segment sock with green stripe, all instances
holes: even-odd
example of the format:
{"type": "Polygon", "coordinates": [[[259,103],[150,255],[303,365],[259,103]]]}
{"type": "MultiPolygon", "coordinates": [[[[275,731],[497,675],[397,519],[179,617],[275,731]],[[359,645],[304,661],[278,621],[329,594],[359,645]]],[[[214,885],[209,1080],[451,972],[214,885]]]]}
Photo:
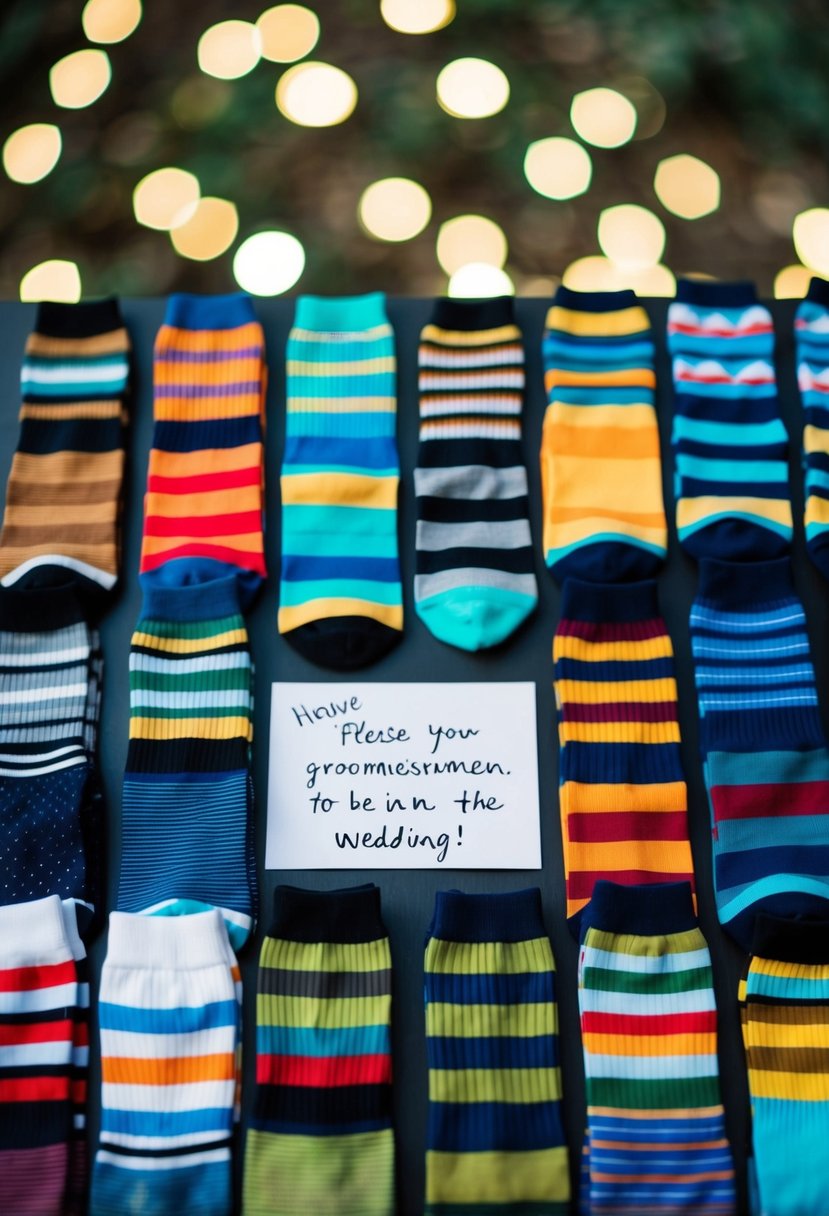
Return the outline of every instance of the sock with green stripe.
{"type": "Polygon", "coordinates": [[[691,1216],[734,1216],[736,1201],[733,1160],[725,1129],[717,1058],[717,1018],[709,951],[694,914],[690,883],[626,887],[600,880],[583,915],[578,984],[587,1096],[588,1213],[647,1214],[687,1213],[691,1216]]]}
{"type": "Polygon", "coordinates": [[[420,429],[415,485],[418,512],[415,593],[416,611],[436,638],[470,652],[495,645],[509,637],[536,607],[537,595],[529,521],[527,474],[521,449],[521,418],[524,388],[524,355],[520,331],[515,324],[511,296],[485,301],[440,300],[421,336],[419,352],[420,429]]]}
{"type": "Polygon", "coordinates": [[[429,1079],[429,1110],[426,1162],[426,1216],[562,1216],[569,1211],[570,1185],[567,1149],[563,1138],[554,959],[543,924],[540,891],[536,888],[503,894],[469,895],[456,891],[438,892],[425,952],[425,1006],[429,1079]]]}
{"type": "Polygon", "coordinates": [[[287,349],[287,413],[285,449],[281,477],[282,505],[282,560],[278,628],[287,641],[312,662],[339,670],[352,670],[378,660],[400,640],[403,620],[396,514],[399,472],[396,438],[396,367],[394,335],[386,316],[382,292],[336,300],[308,296],[299,298],[287,349]]]}
{"type": "Polygon", "coordinates": [[[296,1216],[299,1212],[323,1216],[392,1216],[394,1209],[394,1142],[391,1118],[391,961],[388,937],[381,918],[379,887],[372,885],[319,892],[284,886],[276,889],[274,922],[262,945],[257,988],[257,1082],[253,1113],[246,1140],[243,1192],[243,1216],[296,1216]]]}

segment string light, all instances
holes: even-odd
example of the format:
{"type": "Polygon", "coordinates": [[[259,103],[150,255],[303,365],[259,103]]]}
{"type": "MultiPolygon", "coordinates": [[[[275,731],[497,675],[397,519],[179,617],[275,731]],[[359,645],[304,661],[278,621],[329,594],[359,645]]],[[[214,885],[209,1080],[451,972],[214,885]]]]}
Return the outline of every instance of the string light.
{"type": "Polygon", "coordinates": [[[260,32],[254,24],[246,21],[232,19],[217,23],[204,31],[199,40],[197,48],[197,58],[200,69],[206,74],[225,80],[236,79],[248,74],[258,64],[262,53],[260,32]]]}
{"type": "Polygon", "coordinates": [[[319,40],[320,26],[318,16],[311,10],[298,4],[281,4],[267,10],[260,15],[255,24],[261,37],[262,57],[272,62],[292,63],[309,54],[319,40]]]}
{"type": "Polygon", "coordinates": [[[299,125],[311,127],[325,127],[338,124],[346,120],[354,110],[358,96],[356,84],[348,74],[335,66],[322,62],[310,61],[296,65],[285,72],[277,83],[275,97],[277,106],[284,116],[299,125]]]}
{"type": "Polygon", "coordinates": [[[803,298],[807,292],[812,275],[812,271],[806,266],[799,264],[792,264],[780,270],[774,279],[774,298],[779,299],[795,298],[799,299],[803,298]]]}
{"type": "Polygon", "coordinates": [[[192,174],[176,167],[165,167],[152,172],[144,177],[136,186],[133,193],[133,207],[136,219],[141,225],[158,230],[169,230],[187,222],[194,215],[200,196],[199,180],[192,174]]]}
{"type": "Polygon", "coordinates": [[[509,275],[502,269],[483,262],[472,262],[462,266],[452,274],[448,285],[447,294],[454,298],[486,298],[496,296],[514,294],[514,285],[509,275]]]}
{"type": "Polygon", "coordinates": [[[620,266],[633,269],[648,267],[659,262],[665,246],[665,229],[660,219],[646,208],[633,204],[622,204],[602,210],[598,224],[598,239],[600,247],[605,255],[620,266]]]}
{"type": "Polygon", "coordinates": [[[82,26],[85,35],[90,42],[109,44],[121,42],[132,34],[142,19],[142,7],[141,0],[87,0],[82,13],[82,26]]]}
{"type": "Polygon", "coordinates": [[[237,208],[231,201],[209,196],[200,199],[191,217],[186,221],[172,230],[170,234],[172,243],[177,253],[192,260],[203,261],[214,259],[222,254],[231,246],[237,235],[239,225],[237,208]]]}
{"type": "Polygon", "coordinates": [[[578,135],[586,142],[602,148],[616,148],[630,141],[636,129],[637,113],[632,103],[620,93],[608,88],[600,87],[577,93],[572,100],[570,114],[572,124],[578,135]]]}
{"type": "Polygon", "coordinates": [[[829,276],[829,208],[811,208],[796,215],[793,225],[793,238],[796,251],[802,263],[820,275],[829,276]]]}
{"type": "Polygon", "coordinates": [[[487,217],[472,214],[458,216],[443,223],[439,230],[436,243],[437,258],[442,268],[448,275],[452,275],[468,263],[485,264],[500,268],[504,266],[508,253],[507,238],[499,225],[487,217]]]}
{"type": "Polygon", "coordinates": [[[608,291],[631,289],[644,296],[672,297],[675,293],[676,285],[675,277],[665,265],[657,264],[640,268],[624,267],[606,257],[591,255],[577,259],[566,268],[562,280],[565,286],[582,291],[608,291]]]}
{"type": "Polygon", "coordinates": [[[398,32],[415,35],[427,34],[443,28],[453,20],[456,14],[455,0],[381,0],[380,10],[383,19],[389,27],[398,32]]]}
{"type": "Polygon", "coordinates": [[[358,213],[361,224],[370,235],[385,241],[398,242],[412,239],[425,228],[431,217],[432,208],[430,196],[421,184],[409,179],[396,177],[376,181],[366,188],[360,199],[358,213]]]}
{"type": "Polygon", "coordinates": [[[233,271],[235,279],[242,289],[259,296],[274,296],[289,290],[300,278],[305,266],[305,254],[302,244],[293,236],[285,232],[271,230],[255,234],[244,241],[237,250],[233,260],[233,271]]]}
{"type": "Polygon", "coordinates": [[[82,290],[79,268],[75,262],[59,259],[50,259],[31,268],[21,279],[19,291],[21,301],[27,302],[52,301],[75,303],[80,300],[82,290]]]}
{"type": "Polygon", "coordinates": [[[657,167],[654,179],[654,190],[664,207],[679,217],[691,220],[699,218],[716,210],[720,206],[721,188],[719,175],[710,165],[698,158],[688,154],[679,154],[662,160],[657,167]]]}
{"type": "Polygon", "coordinates": [[[508,78],[501,69],[489,61],[477,58],[468,57],[451,61],[439,73],[436,86],[438,102],[445,111],[456,118],[478,119],[494,115],[503,109],[509,99],[510,89],[508,78]]]}
{"type": "Polygon", "coordinates": [[[50,90],[55,104],[67,109],[79,109],[90,105],[100,97],[109,85],[111,78],[111,67],[108,55],[102,50],[89,48],[69,54],[54,64],[49,73],[50,90]]]}
{"type": "Polygon", "coordinates": [[[4,169],[11,180],[24,184],[31,184],[45,178],[55,166],[61,153],[62,141],[60,130],[53,124],[36,123],[25,126],[12,133],[4,143],[2,155],[4,169]]]}
{"type": "Polygon", "coordinates": [[[569,199],[583,193],[588,189],[592,175],[592,162],[589,154],[583,146],[575,141],[564,137],[551,137],[536,141],[528,146],[524,161],[524,173],[529,183],[537,192],[545,197],[557,200],[569,199]]]}

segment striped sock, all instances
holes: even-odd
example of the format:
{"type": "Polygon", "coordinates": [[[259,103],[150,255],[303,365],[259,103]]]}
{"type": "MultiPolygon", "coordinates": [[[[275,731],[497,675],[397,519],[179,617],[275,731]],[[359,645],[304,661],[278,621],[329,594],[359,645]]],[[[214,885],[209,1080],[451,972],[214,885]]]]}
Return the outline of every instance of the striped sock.
{"type": "Polygon", "coordinates": [[[287,424],[282,474],[282,563],[278,628],[288,641],[310,661],[341,670],[354,669],[379,659],[400,640],[403,622],[396,516],[399,470],[396,440],[396,367],[393,332],[386,317],[383,294],[338,299],[300,296],[287,348],[287,424]]]}
{"type": "Polygon", "coordinates": [[[388,937],[381,919],[379,887],[367,886],[318,893],[281,885],[275,892],[275,921],[262,946],[257,991],[257,1085],[252,1122],[247,1134],[243,1197],[244,1216],[292,1216],[309,1211],[320,1216],[391,1216],[394,1210],[394,1143],[391,1122],[391,961],[388,937]]]}
{"type": "Polygon", "coordinates": [[[686,880],[693,884],[693,867],[687,826],[687,795],[679,749],[680,739],[672,645],[658,608],[654,582],[615,585],[588,583],[570,578],[564,584],[561,619],[554,638],[553,655],[560,746],[560,804],[568,915],[572,931],[577,934],[579,914],[591,897],[597,878],[630,885],[686,880]]]}
{"type": "Polygon", "coordinates": [[[758,909],[778,915],[820,915],[829,894],[829,756],[821,722],[804,612],[793,585],[788,557],[766,562],[732,563],[708,559],[700,563],[700,588],[691,613],[691,638],[700,716],[705,779],[711,806],[715,889],[719,920],[746,950],[751,948],[753,920],[758,909]]]}
{"type": "Polygon", "coordinates": [[[691,556],[744,560],[774,558],[788,552],[792,534],[792,515],[788,489],[787,433],[780,416],[774,368],[774,330],[770,311],[758,302],[754,285],[748,282],[730,284],[681,280],[668,313],[668,344],[673,360],[675,411],[672,438],[676,472],[677,526],[680,543],[691,556]]]}
{"type": "Polygon", "coordinates": [[[27,341],[21,376],[22,401],[20,434],[9,477],[3,528],[0,538],[0,580],[3,586],[63,586],[71,582],[82,597],[97,601],[114,586],[118,575],[119,547],[118,521],[124,460],[125,399],[129,372],[129,340],[115,299],[80,304],[40,303],[35,328],[27,341]]]}
{"type": "Polygon", "coordinates": [[[143,584],[183,585],[236,575],[243,603],[248,603],[266,575],[263,547],[263,444],[266,374],[263,333],[246,294],[210,297],[172,295],[168,302],[165,322],[157,336],[154,353],[154,432],[149,464],[140,570],[143,584]]]}
{"type": "Polygon", "coordinates": [[[806,505],[805,512],[805,527],[808,551],[815,564],[825,577],[829,577],[829,281],[812,277],[806,297],[797,310],[794,325],[798,382],[803,406],[805,423],[803,437],[806,505]]]}
{"type": "Polygon", "coordinates": [[[569,1211],[570,1179],[560,1114],[561,1092],[554,960],[542,918],[540,891],[536,888],[506,894],[468,895],[455,891],[438,893],[425,954],[426,1025],[430,1099],[426,1162],[426,1216],[562,1216],[569,1211]]]}
{"type": "Polygon", "coordinates": [[[537,594],[530,529],[527,476],[521,449],[521,417],[524,389],[524,356],[520,331],[514,322],[511,296],[482,302],[440,299],[430,322],[421,333],[419,353],[420,432],[415,484],[418,511],[415,592],[416,612],[439,640],[472,651],[496,645],[510,636],[536,607],[537,594]]]}
{"type": "Polygon", "coordinates": [[[604,583],[653,577],[664,560],[668,543],[662,491],[659,437],[654,405],[654,349],[648,317],[633,291],[580,293],[561,286],[547,315],[543,352],[548,407],[545,415],[541,451],[545,562],[559,582],[570,575],[604,583]]]}
{"type": "Polygon", "coordinates": [[[88,1197],[88,1157],[86,1115],[88,1087],[89,1043],[90,970],[86,949],[78,931],[78,921],[75,906],[65,901],[62,906],[66,940],[75,963],[77,978],[77,997],[71,1012],[72,1022],[72,1046],[70,1080],[70,1096],[72,1108],[72,1124],[69,1152],[66,1189],[62,1216],[86,1216],[88,1197]]]}
{"type": "Polygon", "coordinates": [[[234,948],[242,945],[252,928],[256,901],[256,874],[252,843],[252,815],[249,753],[252,734],[251,664],[246,627],[239,611],[238,581],[231,576],[209,583],[175,588],[145,587],[143,613],[133,636],[130,657],[130,741],[123,789],[121,874],[118,898],[119,910],[170,916],[216,907],[222,912],[234,948]]]}
{"type": "Polygon", "coordinates": [[[0,1147],[0,1203],[9,1216],[68,1216],[73,1211],[68,1202],[74,1188],[68,1190],[73,1116],[73,1060],[77,1059],[75,1030],[79,993],[78,975],[59,897],[54,895],[42,900],[0,907],[0,1147]]]}
{"type": "Polygon", "coordinates": [[[589,1155],[589,1212],[637,1215],[687,1213],[697,1216],[731,1216],[736,1210],[734,1167],[725,1130],[718,1071],[716,1010],[710,954],[695,917],[688,883],[626,887],[600,882],[582,921],[583,941],[579,963],[579,1002],[585,1065],[589,1155]]]}
{"type": "Polygon", "coordinates": [[[752,1157],[749,1170],[756,1182],[758,1205],[754,1210],[764,1216],[809,1216],[826,1211],[826,1181],[829,1170],[829,921],[793,921],[759,914],[756,923],[751,962],[741,989],[741,1012],[752,1113],[752,1157]]]}
{"type": "Polygon", "coordinates": [[[231,1216],[231,1154],[240,1016],[236,987],[238,971],[219,912],[215,910],[177,920],[111,913],[108,952],[102,971],[98,1013],[101,1042],[102,1100],[100,1140],[93,1167],[90,1216],[121,1216],[128,1212],[198,1216],[231,1216]]]}

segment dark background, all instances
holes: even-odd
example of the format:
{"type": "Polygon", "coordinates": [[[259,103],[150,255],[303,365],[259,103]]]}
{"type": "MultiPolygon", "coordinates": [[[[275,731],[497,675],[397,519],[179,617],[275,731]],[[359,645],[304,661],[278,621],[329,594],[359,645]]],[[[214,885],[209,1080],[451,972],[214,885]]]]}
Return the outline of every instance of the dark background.
{"type": "MultiPolygon", "coordinates": [[[[557,966],[566,1133],[575,1175],[585,1120],[576,977],[577,947],[565,924],[563,875],[557,797],[557,759],[551,651],[560,595],[542,561],[538,453],[545,402],[539,344],[548,302],[539,298],[516,301],[517,320],[524,333],[527,363],[525,433],[540,600],[537,613],[513,639],[497,650],[472,656],[438,643],[415,616],[412,599],[415,518],[412,473],[416,460],[418,422],[416,371],[418,334],[431,313],[429,300],[389,300],[388,313],[397,335],[399,394],[398,433],[402,470],[399,528],[406,621],[403,643],[359,678],[374,681],[536,681],[543,860],[542,872],[414,871],[264,872],[270,685],[273,680],[324,681],[340,678],[305,661],[279,637],[276,626],[280,537],[278,473],[284,435],[284,348],[293,313],[292,300],[255,302],[266,336],[270,374],[268,397],[266,548],[271,575],[248,619],[256,673],[256,734],[254,764],[262,903],[258,931],[241,956],[244,984],[244,1111],[252,1107],[255,1060],[255,974],[259,947],[270,918],[273,887],[282,880],[319,889],[375,880],[382,888],[384,916],[390,934],[394,969],[393,1034],[399,1216],[420,1216],[423,1210],[424,1150],[427,1092],[422,985],[422,951],[436,891],[452,887],[484,893],[540,884],[557,966]]],[[[673,525],[669,439],[671,412],[670,369],[663,340],[667,301],[646,301],[657,343],[658,409],[662,439],[664,488],[670,528],[669,560],[659,582],[660,604],[675,646],[683,749],[702,927],[711,948],[720,1020],[720,1059],[727,1124],[737,1163],[744,1211],[749,1105],[735,993],[744,958],[718,926],[713,902],[709,821],[698,750],[696,705],[687,621],[696,585],[696,568],[679,550],[673,525]]],[[[127,649],[141,603],[137,576],[143,493],[152,423],[152,343],[165,309],[162,299],[124,300],[123,314],[132,339],[136,370],[124,519],[124,552],[121,585],[102,627],[106,667],[99,752],[108,800],[108,908],[114,905],[120,849],[120,786],[128,739],[127,649]]],[[[777,368],[782,412],[791,436],[791,482],[795,519],[795,581],[806,607],[819,692],[823,691],[829,663],[825,585],[806,557],[802,525],[803,495],[799,453],[802,423],[793,362],[792,324],[795,302],[772,305],[778,335],[777,368]]],[[[4,485],[16,441],[20,359],[36,313],[33,305],[0,304],[0,483],[4,485]]],[[[93,1025],[89,1131],[93,1147],[97,1132],[100,1090],[95,1011],[97,984],[106,944],[104,937],[93,943],[93,1025]]],[[[823,696],[825,718],[829,725],[829,697],[823,696]]],[[[241,1179],[241,1145],[235,1163],[241,1179]]]]}

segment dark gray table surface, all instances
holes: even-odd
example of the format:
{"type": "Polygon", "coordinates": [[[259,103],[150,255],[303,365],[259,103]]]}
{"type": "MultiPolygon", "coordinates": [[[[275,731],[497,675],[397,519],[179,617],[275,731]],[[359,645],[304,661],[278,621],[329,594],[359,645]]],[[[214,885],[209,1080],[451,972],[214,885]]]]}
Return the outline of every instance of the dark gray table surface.
{"type": "MultiPolygon", "coordinates": [[[[268,721],[272,680],[323,682],[339,676],[309,664],[278,636],[276,625],[280,544],[279,465],[284,436],[284,351],[293,313],[292,299],[254,302],[265,331],[270,375],[268,393],[266,550],[271,575],[248,618],[256,675],[254,770],[262,906],[258,929],[241,958],[244,983],[244,1113],[253,1101],[255,1057],[255,975],[260,942],[270,919],[273,887],[283,881],[320,889],[374,880],[380,885],[394,964],[393,1028],[395,1125],[397,1142],[398,1216],[418,1216],[423,1212],[424,1154],[427,1090],[422,984],[422,952],[436,890],[454,887],[473,892],[504,891],[539,884],[557,965],[565,1124],[575,1181],[584,1123],[584,1097],[576,981],[577,946],[565,925],[563,872],[557,798],[557,760],[551,652],[560,594],[543,564],[541,552],[541,501],[538,454],[545,401],[539,347],[548,300],[520,299],[515,307],[526,345],[527,392],[524,419],[524,449],[528,467],[540,600],[537,613],[512,640],[495,651],[471,656],[438,643],[415,616],[413,602],[415,512],[412,473],[416,460],[418,423],[416,368],[418,334],[430,315],[430,301],[393,298],[387,308],[398,342],[398,434],[402,471],[399,526],[405,609],[405,634],[398,648],[358,677],[370,681],[536,681],[543,868],[539,871],[264,871],[268,721]]],[[[683,757],[688,786],[691,833],[700,900],[700,920],[712,952],[719,1016],[721,1077],[728,1129],[738,1166],[742,1201],[749,1126],[747,1088],[735,993],[745,959],[719,928],[713,903],[710,831],[698,749],[697,718],[687,621],[696,583],[696,567],[679,551],[674,524],[669,434],[672,405],[670,374],[664,339],[666,300],[647,300],[657,345],[658,407],[663,453],[663,481],[670,528],[669,558],[659,581],[660,602],[676,652],[683,757]]],[[[139,611],[138,563],[144,486],[152,424],[152,344],[164,312],[164,300],[124,300],[121,307],[134,347],[136,378],[125,500],[123,565],[120,586],[102,626],[106,669],[99,750],[109,815],[107,908],[114,906],[120,850],[120,789],[128,736],[127,658],[131,632],[139,611]]],[[[778,335],[777,367],[782,413],[790,434],[791,489],[796,523],[794,551],[795,582],[805,604],[820,694],[824,694],[829,662],[826,607],[829,591],[806,557],[802,524],[803,494],[800,449],[802,422],[793,361],[792,325],[794,301],[771,304],[778,335]]],[[[36,311],[31,305],[0,303],[0,482],[4,485],[16,441],[20,359],[36,311]]],[[[91,1146],[97,1135],[101,1091],[94,1001],[106,944],[104,936],[92,944],[93,1000],[89,1118],[91,1146]]],[[[829,695],[822,695],[824,721],[829,727],[829,695]]],[[[241,1181],[241,1140],[235,1167],[241,1181]]]]}

